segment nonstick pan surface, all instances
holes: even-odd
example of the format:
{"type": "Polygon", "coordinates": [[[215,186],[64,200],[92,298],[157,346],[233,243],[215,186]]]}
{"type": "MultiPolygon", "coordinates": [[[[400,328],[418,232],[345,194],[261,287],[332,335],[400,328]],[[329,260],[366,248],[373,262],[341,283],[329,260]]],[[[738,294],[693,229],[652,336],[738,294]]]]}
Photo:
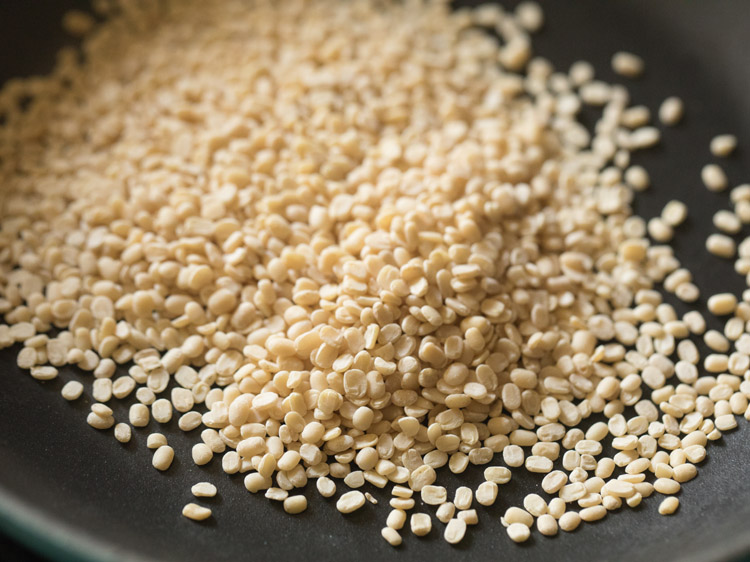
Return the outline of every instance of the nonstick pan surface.
{"type": "MultiPolygon", "coordinates": [[[[379,536],[387,514],[387,490],[370,490],[381,502],[344,518],[332,504],[310,491],[310,509],[295,518],[285,514],[280,505],[244,491],[241,477],[222,474],[218,460],[203,468],[192,465],[189,450],[197,437],[181,433],[173,420],[166,431],[178,455],[171,469],[163,474],[153,470],[145,439],[155,426],[134,431],[133,441],[124,446],[84,423],[90,403],[87,397],[68,404],[58,396],[64,381],[83,376],[72,369],[62,372],[58,380],[41,384],[15,367],[15,349],[0,352],[0,528],[45,556],[57,560],[117,561],[136,560],[217,561],[274,560],[438,560],[449,559],[543,561],[659,560],[684,562],[734,559],[750,550],[750,431],[741,419],[740,428],[709,447],[709,458],[699,468],[700,476],[682,487],[680,512],[671,518],[658,515],[656,494],[636,510],[624,509],[601,521],[549,540],[535,532],[525,545],[511,545],[498,519],[509,505],[519,505],[524,495],[540,489],[540,478],[517,469],[494,507],[480,510],[480,522],[456,548],[442,541],[442,526],[435,519],[433,531],[423,540],[406,533],[404,544],[395,551],[379,536]],[[181,507],[191,499],[190,485],[208,479],[219,486],[219,496],[210,502],[215,518],[202,525],[180,517],[181,507]]],[[[680,126],[664,130],[662,145],[634,157],[651,172],[653,189],[636,196],[635,212],[647,218],[657,215],[668,199],[686,200],[691,211],[687,224],[679,228],[674,243],[678,257],[693,273],[704,296],[725,290],[741,294],[745,281],[733,271],[732,263],[708,255],[703,246],[715,211],[729,206],[727,194],[710,193],[700,184],[700,168],[712,159],[707,146],[713,135],[730,131],[740,138],[740,150],[724,164],[733,186],[750,181],[750,2],[742,0],[546,0],[546,27],[534,40],[536,51],[564,71],[577,59],[590,60],[604,79],[615,79],[608,65],[612,53],[625,48],[645,57],[648,71],[640,80],[616,79],[627,84],[635,103],[643,103],[655,112],[666,95],[678,95],[686,102],[686,118],[680,126]]],[[[57,24],[66,8],[87,6],[83,0],[7,0],[0,3],[0,80],[50,70],[55,50],[65,42],[57,24]]],[[[475,486],[482,480],[482,468],[472,467],[460,479],[475,486]]],[[[446,471],[440,477],[453,489],[460,481],[446,471]]],[[[115,405],[117,419],[126,418],[126,405],[115,405]]],[[[685,308],[669,299],[682,312],[685,308]]]]}

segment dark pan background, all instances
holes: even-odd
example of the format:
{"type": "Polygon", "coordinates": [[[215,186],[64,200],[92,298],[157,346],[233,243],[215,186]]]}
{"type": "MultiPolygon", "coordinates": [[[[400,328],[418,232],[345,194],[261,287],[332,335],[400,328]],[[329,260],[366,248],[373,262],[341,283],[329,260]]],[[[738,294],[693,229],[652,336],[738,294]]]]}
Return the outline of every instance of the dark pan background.
{"type": "MultiPolygon", "coordinates": [[[[125,446],[86,425],[84,418],[91,402],[85,397],[69,405],[58,396],[64,382],[81,374],[69,369],[56,381],[40,384],[15,368],[15,350],[0,352],[0,489],[0,528],[36,551],[59,560],[128,560],[231,561],[292,559],[333,560],[367,557],[370,561],[435,559],[595,561],[637,559],[684,562],[735,559],[750,550],[750,446],[746,424],[709,448],[709,459],[699,467],[700,477],[684,486],[678,515],[668,518],[657,515],[658,495],[646,500],[638,510],[624,509],[597,523],[583,525],[577,532],[547,539],[535,532],[523,546],[512,546],[498,519],[509,505],[518,505],[526,493],[539,490],[540,478],[519,470],[501,491],[496,506],[480,509],[480,522],[456,548],[441,540],[443,525],[434,520],[431,535],[420,540],[405,530],[405,542],[396,552],[378,535],[387,515],[387,490],[370,490],[381,502],[345,518],[312,490],[309,510],[297,517],[287,516],[278,504],[245,492],[241,476],[229,477],[221,473],[218,458],[205,468],[194,467],[188,450],[199,436],[181,434],[173,420],[168,430],[178,457],[165,475],[151,468],[145,437],[157,427],[135,430],[133,441],[125,446]],[[190,484],[209,479],[219,486],[219,497],[206,501],[214,510],[214,519],[199,525],[179,516],[183,504],[191,500],[190,484]]],[[[652,173],[653,189],[636,197],[635,211],[647,218],[653,216],[672,198],[684,199],[690,207],[690,220],[678,229],[675,245],[678,256],[693,272],[704,295],[727,290],[740,294],[745,284],[729,262],[709,256],[703,248],[714,211],[728,207],[728,195],[709,193],[698,180],[702,165],[712,160],[707,144],[714,134],[732,132],[739,136],[741,149],[724,163],[733,185],[750,181],[750,1],[738,0],[544,0],[547,26],[535,40],[536,51],[564,70],[577,59],[591,60],[602,78],[615,79],[608,66],[611,54],[623,48],[645,56],[648,70],[642,80],[626,81],[634,100],[656,110],[663,97],[677,94],[686,101],[687,117],[681,126],[665,130],[662,145],[635,158],[652,173]]],[[[57,24],[66,7],[86,7],[84,0],[5,0],[0,3],[0,79],[49,71],[55,49],[65,41],[57,24]]],[[[0,544],[0,560],[35,560],[26,549],[5,538],[0,544]]],[[[439,477],[452,489],[465,481],[474,486],[483,480],[476,466],[458,479],[446,471],[439,477]]],[[[126,406],[117,404],[116,417],[126,420],[126,406]]]]}

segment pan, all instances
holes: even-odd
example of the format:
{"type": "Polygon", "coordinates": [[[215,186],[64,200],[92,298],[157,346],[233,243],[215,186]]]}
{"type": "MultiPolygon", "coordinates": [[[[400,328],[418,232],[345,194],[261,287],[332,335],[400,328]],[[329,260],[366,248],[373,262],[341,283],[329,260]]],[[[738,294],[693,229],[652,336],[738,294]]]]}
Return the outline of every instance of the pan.
{"type": "MultiPolygon", "coordinates": [[[[386,517],[387,490],[369,489],[382,505],[342,517],[330,501],[310,492],[310,508],[296,518],[286,515],[278,504],[246,492],[241,477],[224,475],[216,462],[200,468],[188,460],[193,438],[179,431],[174,420],[166,429],[177,456],[172,468],[163,474],[153,470],[145,439],[153,427],[135,431],[133,440],[125,446],[86,425],[84,418],[91,404],[84,398],[69,404],[58,396],[63,383],[81,374],[64,370],[58,380],[39,383],[15,367],[15,348],[0,353],[0,529],[47,559],[68,561],[343,560],[355,559],[408,561],[430,559],[598,561],[652,559],[687,562],[733,560],[750,551],[750,442],[745,424],[709,448],[709,458],[699,466],[700,477],[683,486],[680,512],[671,518],[657,515],[658,498],[647,499],[638,509],[626,509],[551,540],[534,533],[528,542],[518,547],[509,541],[498,519],[508,505],[519,505],[525,494],[540,490],[540,478],[520,470],[502,489],[497,504],[480,515],[480,522],[456,548],[445,543],[437,524],[426,538],[408,537],[396,551],[378,536],[386,517]],[[180,517],[181,507],[191,499],[190,486],[204,479],[218,484],[220,494],[209,502],[215,517],[199,525],[180,517]]],[[[750,170],[750,6],[746,0],[575,0],[546,0],[546,27],[535,39],[535,51],[563,70],[578,59],[589,60],[605,80],[619,80],[608,67],[612,53],[623,49],[637,53],[648,61],[645,77],[627,83],[634,102],[647,105],[654,113],[665,96],[678,95],[686,102],[686,119],[678,127],[666,129],[662,145],[639,154],[635,160],[651,172],[653,188],[635,198],[635,212],[646,218],[656,216],[669,199],[684,199],[692,213],[675,238],[675,251],[706,295],[725,290],[740,294],[745,287],[743,278],[735,273],[730,262],[707,256],[703,246],[714,212],[728,206],[727,194],[711,193],[700,185],[700,167],[709,161],[708,142],[715,134],[731,132],[739,136],[740,148],[725,164],[732,186],[748,181],[750,170]]],[[[86,8],[82,0],[36,0],[0,2],[0,79],[50,71],[56,49],[66,43],[57,23],[68,8],[86,8]]],[[[475,486],[482,482],[481,469],[474,467],[461,476],[460,483],[475,486]]],[[[459,486],[459,479],[448,473],[441,476],[449,487],[459,486]]],[[[125,417],[125,406],[115,405],[115,416],[125,417]]],[[[682,313],[682,304],[667,298],[682,313]]]]}

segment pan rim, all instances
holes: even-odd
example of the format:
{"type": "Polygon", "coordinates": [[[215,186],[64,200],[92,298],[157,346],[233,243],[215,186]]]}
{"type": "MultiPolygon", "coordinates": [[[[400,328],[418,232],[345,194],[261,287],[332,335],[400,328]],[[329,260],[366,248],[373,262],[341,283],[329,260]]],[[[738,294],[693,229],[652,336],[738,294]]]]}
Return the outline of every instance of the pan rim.
{"type": "Polygon", "coordinates": [[[57,516],[53,515],[10,492],[0,482],[0,530],[28,548],[41,555],[60,562],[157,562],[156,558],[147,557],[125,548],[99,539],[87,533],[79,526],[70,523],[57,516]]]}

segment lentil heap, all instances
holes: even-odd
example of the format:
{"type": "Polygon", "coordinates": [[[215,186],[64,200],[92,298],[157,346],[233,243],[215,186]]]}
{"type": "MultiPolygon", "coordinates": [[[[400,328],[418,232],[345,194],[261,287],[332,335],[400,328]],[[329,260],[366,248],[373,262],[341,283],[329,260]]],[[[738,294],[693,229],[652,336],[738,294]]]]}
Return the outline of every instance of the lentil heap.
{"type": "MultiPolygon", "coordinates": [[[[541,27],[544,17],[536,3],[522,3],[514,15],[495,4],[451,12],[444,2],[171,0],[162,2],[99,2],[108,19],[95,27],[84,13],[66,17],[69,26],[85,36],[82,61],[75,50],[62,51],[51,76],[9,82],[0,93],[0,181],[3,185],[0,235],[1,345],[22,344],[17,363],[39,380],[51,380],[68,364],[93,374],[63,387],[67,401],[92,394],[89,424],[127,442],[132,430],[178,417],[181,430],[202,432],[191,454],[197,465],[220,461],[226,473],[245,473],[245,484],[296,515],[309,505],[294,489],[317,490],[347,514],[378,501],[359,486],[394,487],[383,538],[397,547],[407,524],[418,537],[431,531],[432,514],[413,512],[419,491],[423,510],[434,512],[448,543],[459,543],[512,476],[506,466],[487,466],[481,486],[450,491],[437,483],[439,467],[455,472],[496,461],[543,475],[542,492],[507,510],[500,521],[513,541],[526,541],[534,524],[543,536],[572,530],[623,506],[635,507],[654,491],[670,496],[695,475],[709,442],[737,425],[733,414],[748,414],[750,335],[744,334],[750,304],[725,294],[708,301],[713,312],[729,316],[726,333],[706,332],[705,341],[716,353],[706,357],[702,376],[698,350],[688,335],[702,335],[707,325],[697,310],[680,317],[656,289],[659,285],[690,303],[700,292],[674,255],[667,243],[688,213],[676,200],[650,223],[631,215],[632,194],[649,186],[648,172],[630,164],[630,153],[660,142],[645,107],[630,107],[626,88],[596,80],[591,66],[581,61],[564,74],[533,54],[528,33],[541,27]],[[585,104],[603,110],[592,135],[576,118],[585,104]],[[127,426],[104,404],[114,398],[133,401],[127,426]],[[583,431],[579,425],[598,412],[607,418],[583,431]]],[[[150,434],[154,468],[168,471],[175,453],[163,434],[150,434]]],[[[641,73],[642,60],[621,54],[613,63],[628,77],[641,73]]],[[[702,176],[709,189],[726,188],[723,172],[713,164],[702,176]]],[[[210,510],[190,502],[182,514],[197,521],[212,516],[210,510]]],[[[729,258],[735,253],[717,233],[708,248],[729,258]]],[[[715,222],[729,232],[739,219],[728,210],[715,222]]],[[[211,483],[193,487],[197,499],[217,493],[211,483]]],[[[731,198],[738,208],[750,199],[746,185],[731,198]]],[[[660,513],[672,514],[680,503],[671,498],[660,503],[660,513]]]]}

